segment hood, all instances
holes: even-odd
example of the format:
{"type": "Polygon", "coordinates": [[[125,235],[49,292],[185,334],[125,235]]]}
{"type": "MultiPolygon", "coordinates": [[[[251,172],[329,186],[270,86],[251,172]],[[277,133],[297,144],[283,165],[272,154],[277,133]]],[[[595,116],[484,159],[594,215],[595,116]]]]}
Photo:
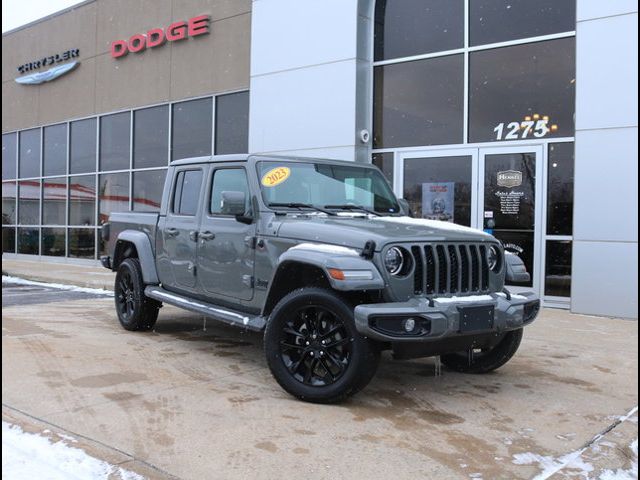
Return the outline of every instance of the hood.
{"type": "Polygon", "coordinates": [[[277,236],[284,238],[288,238],[318,243],[325,243],[356,248],[362,248],[368,240],[375,241],[377,251],[388,243],[411,242],[442,242],[446,241],[459,242],[473,242],[496,241],[494,237],[482,231],[461,226],[447,222],[406,217],[344,216],[337,217],[321,215],[290,215],[278,218],[279,226],[277,230],[277,236]]]}

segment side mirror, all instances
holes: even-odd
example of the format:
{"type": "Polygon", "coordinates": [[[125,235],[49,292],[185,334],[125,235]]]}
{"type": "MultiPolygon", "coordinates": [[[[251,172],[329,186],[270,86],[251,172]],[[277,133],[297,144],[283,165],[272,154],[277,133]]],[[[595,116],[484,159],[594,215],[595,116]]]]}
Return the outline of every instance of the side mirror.
{"type": "Polygon", "coordinates": [[[410,217],[413,217],[413,213],[407,200],[403,198],[398,198],[398,202],[401,208],[403,214],[410,217]]]}
{"type": "Polygon", "coordinates": [[[246,194],[241,191],[223,191],[221,194],[221,212],[223,215],[244,216],[246,209],[246,194]]]}

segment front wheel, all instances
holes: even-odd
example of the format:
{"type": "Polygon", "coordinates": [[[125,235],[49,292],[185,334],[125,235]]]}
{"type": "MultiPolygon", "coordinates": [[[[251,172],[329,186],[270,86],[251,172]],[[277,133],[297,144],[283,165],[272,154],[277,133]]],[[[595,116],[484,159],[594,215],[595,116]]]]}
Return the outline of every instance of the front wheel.
{"type": "Polygon", "coordinates": [[[157,320],[159,308],[159,303],[145,296],[144,291],[145,285],[142,276],[141,266],[138,259],[134,258],[127,258],[120,264],[116,275],[114,291],[116,311],[119,320],[121,324],[126,330],[135,331],[147,331],[153,328],[157,320]]]}
{"type": "Polygon", "coordinates": [[[505,333],[502,339],[493,347],[484,349],[446,354],[440,357],[443,364],[453,370],[463,373],[471,373],[478,374],[491,372],[499,368],[505,364],[514,356],[520,345],[523,334],[523,328],[505,333]]]}
{"type": "Polygon", "coordinates": [[[359,334],[355,327],[353,307],[333,292],[323,289],[310,287],[296,290],[284,297],[273,310],[265,331],[265,351],[269,367],[274,377],[284,390],[301,400],[318,403],[335,403],[340,402],[364,388],[375,374],[379,360],[379,351],[373,343],[359,334]]]}

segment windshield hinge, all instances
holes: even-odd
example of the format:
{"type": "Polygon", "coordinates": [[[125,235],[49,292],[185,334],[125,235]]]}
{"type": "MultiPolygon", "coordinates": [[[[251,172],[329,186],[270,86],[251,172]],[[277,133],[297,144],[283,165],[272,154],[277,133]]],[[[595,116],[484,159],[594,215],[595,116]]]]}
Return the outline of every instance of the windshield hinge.
{"type": "Polygon", "coordinates": [[[366,259],[372,259],[374,255],[376,244],[373,240],[368,240],[365,244],[363,249],[361,253],[361,256],[366,259]]]}

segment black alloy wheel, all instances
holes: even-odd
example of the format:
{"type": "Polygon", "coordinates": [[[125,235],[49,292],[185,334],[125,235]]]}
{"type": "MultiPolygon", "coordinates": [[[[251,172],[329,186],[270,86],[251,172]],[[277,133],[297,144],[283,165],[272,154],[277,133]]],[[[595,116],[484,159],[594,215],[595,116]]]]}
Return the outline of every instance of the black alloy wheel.
{"type": "Polygon", "coordinates": [[[127,258],[119,265],[116,276],[114,288],[114,292],[116,311],[119,320],[124,329],[135,331],[144,331],[151,330],[154,326],[156,322],[161,304],[158,302],[145,296],[144,293],[145,286],[140,265],[139,260],[135,258],[127,258]]]}

